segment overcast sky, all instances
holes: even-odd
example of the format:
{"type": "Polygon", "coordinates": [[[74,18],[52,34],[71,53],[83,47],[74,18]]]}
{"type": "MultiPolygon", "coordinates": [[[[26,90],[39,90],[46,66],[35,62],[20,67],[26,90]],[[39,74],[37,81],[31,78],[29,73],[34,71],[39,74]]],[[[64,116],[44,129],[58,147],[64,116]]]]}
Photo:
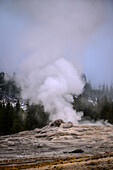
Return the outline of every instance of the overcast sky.
{"type": "MultiPolygon", "coordinates": [[[[84,72],[89,80],[90,80],[96,85],[100,83],[109,83],[113,81],[113,0],[0,0],[0,71],[11,72],[19,72],[22,63],[26,61],[30,56],[35,55],[37,56],[36,60],[41,60],[40,56],[46,55],[50,57],[46,59],[50,62],[54,61],[57,58],[63,57],[71,62],[80,72],[84,72]]],[[[45,58],[41,57],[44,62],[45,58]]]]}

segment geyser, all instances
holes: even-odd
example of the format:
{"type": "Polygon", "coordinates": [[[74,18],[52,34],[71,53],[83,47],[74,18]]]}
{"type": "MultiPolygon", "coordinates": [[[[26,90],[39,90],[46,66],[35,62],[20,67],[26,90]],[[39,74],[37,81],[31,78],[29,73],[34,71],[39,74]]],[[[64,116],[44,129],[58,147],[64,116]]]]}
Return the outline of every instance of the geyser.
{"type": "Polygon", "coordinates": [[[33,56],[24,66],[22,71],[24,72],[23,76],[24,77],[20,76],[19,82],[21,82],[22,92],[22,97],[25,99],[30,99],[30,102],[36,104],[40,103],[44,105],[45,111],[50,113],[50,119],[52,120],[59,119],[59,118],[64,120],[65,121],[72,121],[77,123],[81,118],[82,113],[77,113],[73,110],[71,102],[73,101],[72,93],[73,94],[79,95],[82,91],[84,86],[84,83],[82,82],[80,74],[74,66],[67,60],[63,58],[60,58],[49,64],[45,63],[45,65],[39,65],[39,62],[36,60],[34,60],[34,65],[32,62],[32,68],[30,63],[33,61],[33,56]]]}

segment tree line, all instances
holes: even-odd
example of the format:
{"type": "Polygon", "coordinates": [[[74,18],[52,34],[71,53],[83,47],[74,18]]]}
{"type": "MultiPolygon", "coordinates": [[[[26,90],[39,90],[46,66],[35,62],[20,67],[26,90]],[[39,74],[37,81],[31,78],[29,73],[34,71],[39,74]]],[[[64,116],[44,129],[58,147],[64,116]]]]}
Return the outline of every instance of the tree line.
{"type": "Polygon", "coordinates": [[[89,120],[89,121],[93,120],[94,122],[100,120],[109,121],[107,122],[113,124],[113,101],[109,98],[105,96],[100,99],[98,99],[94,102],[95,101],[90,101],[82,95],[78,96],[77,98],[74,96],[73,95],[74,101],[72,104],[74,109],[79,112],[82,111],[83,113],[82,121],[85,120],[89,120]]]}
{"type": "Polygon", "coordinates": [[[42,105],[29,105],[29,103],[27,103],[27,109],[25,111],[20,107],[20,103],[18,100],[15,106],[14,106],[9,102],[5,104],[0,102],[0,135],[6,135],[19,132],[25,130],[32,130],[38,127],[38,128],[42,128],[43,127],[49,123],[49,114],[44,112],[44,109],[42,105]]]}
{"type": "Polygon", "coordinates": [[[83,120],[91,120],[95,121],[102,120],[106,121],[106,119],[109,123],[113,124],[113,86],[112,84],[108,86],[109,85],[102,84],[104,85],[99,85],[99,87],[94,88],[89,80],[89,82],[87,82],[86,77],[87,76],[83,75],[83,79],[85,82],[84,90],[82,94],[78,96],[74,95],[73,96],[74,101],[72,103],[74,109],[76,109],[76,111],[82,111],[83,113],[82,121],[83,120]]]}

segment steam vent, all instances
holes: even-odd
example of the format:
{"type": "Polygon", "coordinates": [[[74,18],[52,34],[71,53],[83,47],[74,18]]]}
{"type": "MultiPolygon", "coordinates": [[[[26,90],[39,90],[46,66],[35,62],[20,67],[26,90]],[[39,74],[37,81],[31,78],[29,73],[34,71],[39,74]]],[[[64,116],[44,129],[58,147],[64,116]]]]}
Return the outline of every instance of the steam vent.
{"type": "Polygon", "coordinates": [[[36,129],[29,131],[24,131],[16,134],[4,136],[0,136],[0,169],[30,169],[28,168],[35,169],[77,169],[75,168],[82,169],[93,169],[91,168],[97,169],[102,168],[113,169],[113,126],[103,125],[77,125],[70,122],[65,122],[59,119],[52,122],[48,125],[41,129],[36,128],[36,129]]]}

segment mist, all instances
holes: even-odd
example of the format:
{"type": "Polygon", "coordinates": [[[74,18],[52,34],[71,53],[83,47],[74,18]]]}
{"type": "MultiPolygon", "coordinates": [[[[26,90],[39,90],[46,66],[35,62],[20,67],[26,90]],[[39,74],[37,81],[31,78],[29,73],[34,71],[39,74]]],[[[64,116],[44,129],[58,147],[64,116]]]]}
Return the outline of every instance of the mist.
{"type": "Polygon", "coordinates": [[[112,69],[113,52],[112,48],[113,38],[113,24],[112,20],[113,16],[113,4],[112,0],[59,0],[55,1],[47,0],[33,0],[35,1],[27,0],[1,0],[0,3],[0,46],[1,46],[0,55],[1,60],[0,65],[0,69],[6,72],[17,72],[18,76],[18,82],[22,88],[22,99],[29,99],[31,103],[40,103],[44,105],[45,111],[50,112],[50,119],[53,120],[57,118],[61,118],[66,121],[70,120],[71,121],[78,122],[81,118],[82,113],[75,113],[72,108],[71,103],[73,101],[72,94],[78,95],[82,93],[84,84],[81,79],[81,74],[85,73],[87,76],[95,85],[106,82],[108,83],[112,81],[113,74],[112,69]]]}

